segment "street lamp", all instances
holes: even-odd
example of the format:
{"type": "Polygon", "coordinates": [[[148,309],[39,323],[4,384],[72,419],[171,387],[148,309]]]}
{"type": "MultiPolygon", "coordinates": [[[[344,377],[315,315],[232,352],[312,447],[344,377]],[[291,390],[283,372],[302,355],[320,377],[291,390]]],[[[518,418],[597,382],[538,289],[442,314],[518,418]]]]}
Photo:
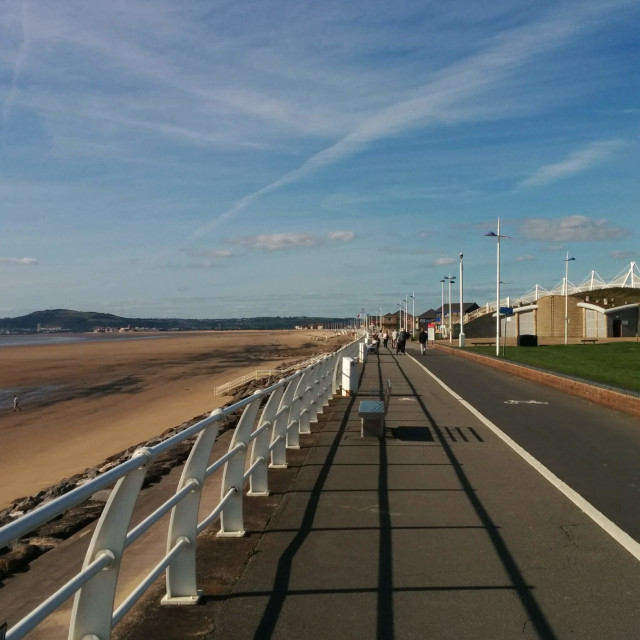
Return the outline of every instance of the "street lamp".
{"type": "Polygon", "coordinates": [[[408,331],[408,295],[406,295],[404,301],[404,308],[405,312],[404,321],[404,325],[405,331],[408,331]]]}
{"type": "Polygon", "coordinates": [[[448,280],[448,298],[449,314],[448,331],[449,335],[449,339],[450,345],[452,342],[452,314],[451,291],[451,285],[454,280],[455,282],[456,276],[449,275],[444,277],[445,280],[448,280]]]}
{"type": "Polygon", "coordinates": [[[440,332],[442,338],[442,328],[444,324],[444,282],[447,280],[444,278],[440,279],[442,291],[441,306],[440,312],[441,310],[440,325],[440,332]]]}
{"type": "Polygon", "coordinates": [[[570,257],[567,251],[565,262],[566,269],[565,270],[565,307],[564,330],[564,344],[567,345],[568,341],[568,267],[570,261],[575,261],[575,257],[570,257]]]}
{"type": "Polygon", "coordinates": [[[413,291],[411,296],[412,302],[412,330],[411,332],[412,336],[414,334],[415,326],[415,291],[413,291]]]}
{"type": "Polygon", "coordinates": [[[460,326],[459,343],[459,347],[465,347],[465,339],[463,323],[463,259],[463,255],[462,251],[459,255],[460,259],[460,273],[459,277],[460,291],[460,326]]]}
{"type": "Polygon", "coordinates": [[[496,288],[496,356],[500,356],[500,238],[509,238],[509,236],[503,235],[500,234],[500,220],[498,217],[497,229],[497,233],[492,231],[485,234],[485,236],[497,238],[497,265],[496,288]]]}

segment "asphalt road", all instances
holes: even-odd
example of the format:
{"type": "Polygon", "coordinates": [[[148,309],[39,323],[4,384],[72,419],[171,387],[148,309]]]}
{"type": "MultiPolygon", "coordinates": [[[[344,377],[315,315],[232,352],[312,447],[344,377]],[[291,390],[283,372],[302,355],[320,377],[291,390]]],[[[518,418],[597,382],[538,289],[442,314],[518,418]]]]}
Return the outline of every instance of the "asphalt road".
{"type": "Polygon", "coordinates": [[[637,541],[640,541],[640,423],[637,419],[542,385],[534,383],[441,351],[430,350],[423,357],[418,350],[410,350],[412,354],[436,376],[619,527],[637,541]]]}

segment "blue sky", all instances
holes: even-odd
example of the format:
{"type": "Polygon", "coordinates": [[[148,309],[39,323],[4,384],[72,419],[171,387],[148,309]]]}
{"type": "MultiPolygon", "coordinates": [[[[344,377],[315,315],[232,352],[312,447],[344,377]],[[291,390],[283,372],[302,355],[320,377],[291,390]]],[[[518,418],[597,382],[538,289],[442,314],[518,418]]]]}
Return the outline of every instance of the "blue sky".
{"type": "Polygon", "coordinates": [[[46,308],[68,308],[147,317],[236,317],[262,315],[314,315],[352,317],[362,310],[395,312],[398,301],[416,291],[416,312],[440,306],[442,276],[458,273],[460,252],[464,252],[465,300],[482,303],[495,298],[496,241],[484,236],[501,220],[501,265],[504,295],[520,296],[537,283],[552,289],[564,276],[566,251],[572,255],[569,281],[579,283],[594,269],[607,281],[640,256],[638,237],[640,190],[640,0],[384,2],[375,0],[341,2],[112,0],[108,1],[0,1],[0,316],[15,316],[46,308]]]}

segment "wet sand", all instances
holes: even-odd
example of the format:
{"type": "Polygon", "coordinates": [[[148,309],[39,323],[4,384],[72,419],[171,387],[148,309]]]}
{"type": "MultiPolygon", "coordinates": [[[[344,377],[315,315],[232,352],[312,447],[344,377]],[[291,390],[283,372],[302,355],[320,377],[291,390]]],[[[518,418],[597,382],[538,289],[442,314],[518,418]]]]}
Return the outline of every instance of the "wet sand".
{"type": "Polygon", "coordinates": [[[3,347],[0,351],[0,387],[3,391],[0,412],[0,510],[17,498],[30,495],[101,462],[108,457],[226,403],[229,397],[213,397],[215,387],[258,369],[269,369],[319,351],[331,351],[339,338],[325,339],[330,333],[318,331],[240,331],[175,334],[158,339],[88,342],[59,345],[3,347]],[[22,411],[13,413],[10,400],[16,391],[21,399],[22,411]]]}

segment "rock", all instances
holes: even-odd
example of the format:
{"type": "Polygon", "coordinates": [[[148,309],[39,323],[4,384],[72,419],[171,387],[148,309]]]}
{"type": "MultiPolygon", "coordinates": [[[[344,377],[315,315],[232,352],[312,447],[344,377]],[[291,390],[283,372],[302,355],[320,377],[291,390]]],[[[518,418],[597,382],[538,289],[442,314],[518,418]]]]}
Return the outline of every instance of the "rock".
{"type": "Polygon", "coordinates": [[[27,544],[37,547],[41,552],[47,551],[57,546],[61,543],[61,540],[53,537],[36,536],[26,539],[27,544]]]}
{"type": "Polygon", "coordinates": [[[0,579],[21,569],[29,564],[29,563],[43,552],[36,546],[22,542],[15,542],[10,551],[0,558],[0,579]]]}

